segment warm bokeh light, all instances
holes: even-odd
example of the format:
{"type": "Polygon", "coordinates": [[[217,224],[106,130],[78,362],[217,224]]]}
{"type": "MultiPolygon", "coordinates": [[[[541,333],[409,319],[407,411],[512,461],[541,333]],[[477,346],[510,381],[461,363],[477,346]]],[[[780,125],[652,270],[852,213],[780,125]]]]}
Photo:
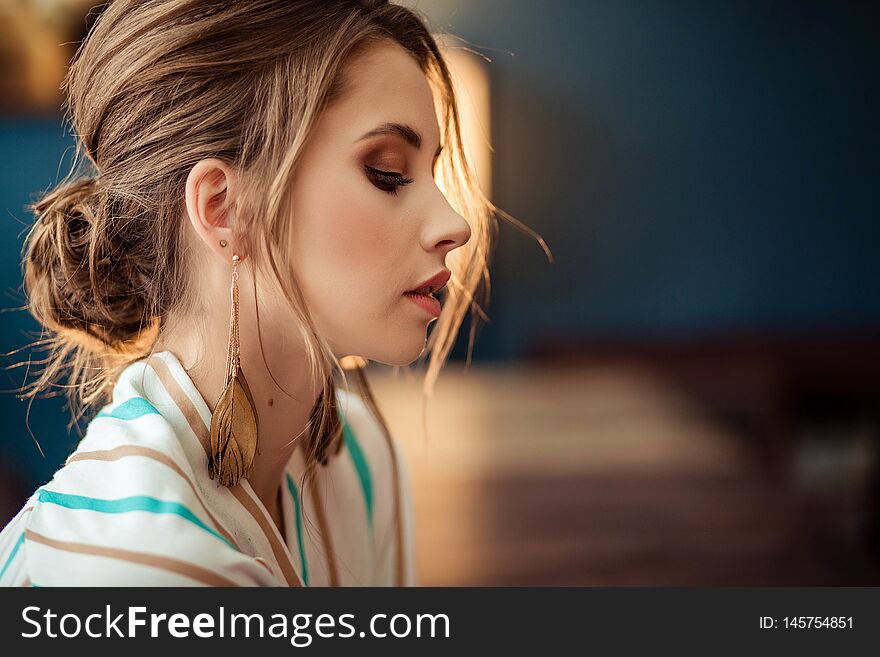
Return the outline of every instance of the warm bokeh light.
{"type": "Polygon", "coordinates": [[[0,0],[0,111],[49,113],[60,111],[63,100],[60,88],[68,63],[87,27],[86,14],[95,3],[84,0],[0,0]]]}
{"type": "Polygon", "coordinates": [[[491,163],[492,153],[491,142],[490,85],[489,72],[485,62],[480,56],[466,49],[451,38],[440,38],[442,49],[450,68],[458,101],[462,127],[462,136],[469,160],[473,166],[482,190],[487,197],[491,198],[492,185],[491,172],[491,163]]]}

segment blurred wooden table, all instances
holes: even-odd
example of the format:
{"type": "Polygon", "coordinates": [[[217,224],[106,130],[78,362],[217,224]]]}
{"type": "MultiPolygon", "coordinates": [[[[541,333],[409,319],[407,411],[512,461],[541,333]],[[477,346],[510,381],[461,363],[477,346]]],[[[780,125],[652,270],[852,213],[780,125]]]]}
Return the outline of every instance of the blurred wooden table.
{"type": "Polygon", "coordinates": [[[860,530],[851,521],[865,473],[857,468],[843,473],[845,486],[809,495],[785,482],[776,482],[757,466],[747,441],[720,422],[696,399],[649,367],[615,365],[574,368],[527,366],[451,366],[442,374],[427,410],[428,437],[422,434],[421,380],[405,370],[371,367],[369,374],[380,406],[407,453],[414,487],[419,575],[423,585],[645,585],[864,584],[880,582],[879,566],[862,553],[860,530]]]}

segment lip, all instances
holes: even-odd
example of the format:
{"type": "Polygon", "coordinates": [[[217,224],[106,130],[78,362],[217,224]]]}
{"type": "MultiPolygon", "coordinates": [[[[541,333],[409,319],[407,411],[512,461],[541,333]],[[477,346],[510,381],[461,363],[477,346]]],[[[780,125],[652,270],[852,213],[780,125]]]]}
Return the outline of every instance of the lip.
{"type": "Polygon", "coordinates": [[[433,276],[419,284],[407,290],[407,293],[420,289],[427,286],[431,286],[430,295],[445,287],[451,277],[451,272],[445,268],[433,276]]]}
{"type": "Polygon", "coordinates": [[[435,318],[439,316],[441,311],[441,305],[439,300],[430,295],[413,293],[414,292],[407,292],[402,295],[410,300],[425,311],[432,317],[435,318]]]}

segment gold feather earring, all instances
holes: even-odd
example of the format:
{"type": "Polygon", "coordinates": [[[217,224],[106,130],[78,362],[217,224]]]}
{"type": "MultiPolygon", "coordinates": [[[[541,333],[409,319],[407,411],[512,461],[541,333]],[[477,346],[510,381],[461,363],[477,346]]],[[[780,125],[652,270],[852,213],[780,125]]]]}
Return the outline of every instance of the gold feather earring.
{"type": "Polygon", "coordinates": [[[240,364],[238,273],[239,255],[235,254],[232,258],[231,308],[225,387],[212,414],[210,433],[211,449],[208,465],[209,476],[213,480],[217,475],[221,484],[228,487],[234,487],[242,477],[250,477],[257,448],[258,433],[256,408],[240,364]]]}

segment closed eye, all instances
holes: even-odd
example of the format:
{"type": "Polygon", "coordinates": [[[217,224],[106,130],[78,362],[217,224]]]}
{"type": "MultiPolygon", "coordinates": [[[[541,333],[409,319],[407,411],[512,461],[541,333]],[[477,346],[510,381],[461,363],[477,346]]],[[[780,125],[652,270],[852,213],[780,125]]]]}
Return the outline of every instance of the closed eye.
{"type": "Polygon", "coordinates": [[[372,184],[381,190],[392,195],[397,195],[399,187],[412,183],[413,179],[404,177],[401,173],[384,171],[364,164],[365,171],[372,184]]]}

